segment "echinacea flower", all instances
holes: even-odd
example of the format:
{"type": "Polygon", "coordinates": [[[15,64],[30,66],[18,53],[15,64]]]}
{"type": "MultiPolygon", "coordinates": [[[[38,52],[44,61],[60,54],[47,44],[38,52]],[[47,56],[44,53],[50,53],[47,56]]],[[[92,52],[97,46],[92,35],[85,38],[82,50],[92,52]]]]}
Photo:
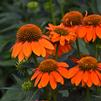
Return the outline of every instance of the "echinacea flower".
{"type": "Polygon", "coordinates": [[[86,42],[94,41],[93,42],[97,39],[95,38],[100,38],[101,40],[101,16],[100,15],[92,14],[93,15],[89,15],[85,17],[84,18],[82,23],[83,25],[79,28],[78,33],[79,38],[83,38],[86,42]]]}
{"type": "Polygon", "coordinates": [[[69,67],[67,66],[69,65],[64,62],[58,62],[52,59],[47,59],[43,61],[42,61],[38,67],[37,69],[36,67],[36,71],[35,69],[33,76],[32,74],[31,80],[35,80],[34,87],[38,86],[38,88],[42,88],[48,86],[46,85],[50,84],[51,88],[54,89],[57,87],[57,83],[59,83],[63,85],[64,84],[64,80],[63,77],[66,78],[67,78],[68,70],[66,67],[69,67]]]}
{"type": "Polygon", "coordinates": [[[46,55],[47,50],[54,50],[54,46],[46,39],[42,33],[41,29],[37,26],[33,24],[28,24],[21,26],[17,32],[16,37],[16,41],[12,48],[12,57],[14,58],[18,57],[18,60],[21,61],[26,58],[29,58],[31,56],[32,52],[36,55],[38,56],[42,56],[45,57],[46,55]]]}
{"type": "Polygon", "coordinates": [[[91,56],[86,56],[84,57],[83,57],[79,60],[77,61],[77,65],[69,69],[68,74],[68,79],[71,79],[71,83],[77,86],[81,84],[82,84],[82,86],[92,87],[90,86],[94,85],[97,86],[101,86],[101,63],[100,63],[96,60],[97,59],[91,56]]]}
{"type": "Polygon", "coordinates": [[[64,26],[62,25],[64,24],[61,24],[57,26],[50,24],[49,23],[49,27],[46,28],[49,30],[50,37],[49,35],[51,41],[54,43],[59,42],[61,46],[63,46],[67,43],[70,43],[75,41],[76,39],[76,34],[72,32],[67,28],[64,26]]]}

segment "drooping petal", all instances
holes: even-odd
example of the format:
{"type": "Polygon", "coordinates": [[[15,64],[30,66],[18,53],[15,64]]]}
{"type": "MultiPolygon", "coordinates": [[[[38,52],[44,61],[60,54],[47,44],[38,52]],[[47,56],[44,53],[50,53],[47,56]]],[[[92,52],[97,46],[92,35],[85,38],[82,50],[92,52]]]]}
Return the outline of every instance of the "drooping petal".
{"type": "Polygon", "coordinates": [[[52,43],[47,40],[43,38],[42,37],[39,41],[40,44],[44,47],[48,49],[54,50],[54,46],[51,44],[52,43]]]}
{"type": "Polygon", "coordinates": [[[64,80],[60,74],[58,72],[54,71],[50,73],[52,74],[50,75],[53,75],[56,81],[62,84],[63,85],[64,84],[64,80]]]}
{"type": "Polygon", "coordinates": [[[40,84],[42,88],[43,87],[47,86],[47,85],[49,81],[49,74],[47,72],[43,74],[41,79],[39,83],[39,86],[40,84]]]}
{"type": "Polygon", "coordinates": [[[92,40],[94,32],[92,31],[94,31],[92,27],[93,26],[91,26],[87,28],[86,37],[86,38],[88,42],[92,40]]]}
{"type": "Polygon", "coordinates": [[[41,54],[40,44],[37,42],[33,42],[31,43],[32,51],[38,56],[42,55],[41,54]]]}
{"type": "Polygon", "coordinates": [[[26,41],[23,45],[23,54],[28,58],[31,54],[32,50],[31,49],[31,44],[30,43],[26,41]]]}
{"type": "Polygon", "coordinates": [[[96,29],[96,33],[99,38],[101,38],[101,27],[99,26],[97,26],[96,29]]]}
{"type": "Polygon", "coordinates": [[[20,62],[24,59],[24,55],[22,51],[20,51],[20,53],[18,55],[18,59],[20,62]]]}
{"type": "Polygon", "coordinates": [[[78,66],[76,66],[74,67],[70,69],[69,68],[68,74],[68,78],[70,78],[74,76],[79,70],[78,66]]]}
{"type": "Polygon", "coordinates": [[[15,44],[12,48],[12,57],[14,57],[14,58],[18,56],[16,55],[18,55],[22,48],[22,43],[20,42],[19,44],[18,42],[16,43],[15,44]]]}
{"type": "Polygon", "coordinates": [[[75,82],[74,82],[76,86],[78,86],[82,80],[83,75],[83,71],[80,70],[75,76],[75,82]]]}
{"type": "Polygon", "coordinates": [[[36,79],[34,84],[35,88],[36,86],[40,80],[43,74],[44,73],[39,73],[39,74],[36,79]]]}
{"type": "Polygon", "coordinates": [[[83,75],[83,76],[82,80],[87,83],[88,78],[88,74],[89,75],[87,71],[85,71],[83,75]]]}
{"type": "Polygon", "coordinates": [[[45,57],[46,55],[46,50],[39,42],[41,53],[42,57],[45,57]]]}
{"type": "Polygon", "coordinates": [[[57,83],[53,75],[51,73],[50,76],[50,84],[53,90],[54,89],[57,87],[57,83]]]}
{"type": "Polygon", "coordinates": [[[95,83],[96,86],[99,85],[99,81],[100,82],[98,77],[95,71],[91,71],[91,79],[94,85],[95,83]]]}
{"type": "Polygon", "coordinates": [[[58,71],[64,78],[68,78],[68,71],[65,67],[63,68],[64,67],[60,67],[59,66],[58,71]]]}
{"type": "Polygon", "coordinates": [[[99,78],[99,82],[100,80],[99,85],[100,87],[101,85],[101,73],[97,70],[95,70],[96,73],[99,78]]]}
{"type": "Polygon", "coordinates": [[[91,87],[93,83],[92,82],[91,75],[89,71],[88,72],[88,77],[87,86],[90,87],[91,87]]]}
{"type": "Polygon", "coordinates": [[[82,27],[78,29],[78,33],[77,33],[79,37],[79,38],[83,38],[86,34],[86,28],[84,27],[82,27]]]}
{"type": "Polygon", "coordinates": [[[41,72],[38,70],[37,69],[31,78],[31,80],[34,80],[41,72]]]}

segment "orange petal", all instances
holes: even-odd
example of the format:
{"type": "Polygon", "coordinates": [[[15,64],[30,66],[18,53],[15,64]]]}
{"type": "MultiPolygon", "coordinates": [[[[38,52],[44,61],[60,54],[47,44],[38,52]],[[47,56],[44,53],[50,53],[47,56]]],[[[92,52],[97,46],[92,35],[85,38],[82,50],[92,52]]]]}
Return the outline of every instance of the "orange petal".
{"type": "Polygon", "coordinates": [[[92,85],[91,73],[88,71],[88,79],[87,83],[88,87],[91,87],[92,85]]]}
{"type": "Polygon", "coordinates": [[[101,27],[99,26],[97,26],[96,29],[96,33],[99,38],[101,38],[101,27]]]}
{"type": "Polygon", "coordinates": [[[69,67],[69,65],[67,63],[63,62],[59,62],[56,64],[60,67],[69,67]]]}
{"type": "Polygon", "coordinates": [[[24,59],[24,55],[22,51],[20,51],[20,53],[18,55],[18,59],[20,62],[24,59]]]}
{"type": "Polygon", "coordinates": [[[88,77],[88,72],[86,70],[83,75],[83,76],[82,80],[87,83],[88,77]]]}
{"type": "Polygon", "coordinates": [[[50,84],[53,90],[54,89],[57,87],[57,84],[53,76],[53,75],[50,74],[50,84]]]}
{"type": "Polygon", "coordinates": [[[64,46],[65,44],[65,38],[66,37],[62,36],[60,38],[60,45],[64,46]]]}
{"type": "Polygon", "coordinates": [[[59,66],[58,71],[64,78],[68,78],[68,70],[64,67],[60,67],[59,66]]]}
{"type": "Polygon", "coordinates": [[[44,73],[39,73],[39,74],[36,79],[34,84],[35,88],[36,86],[40,80],[43,74],[44,73]]]}
{"type": "Polygon", "coordinates": [[[64,84],[64,80],[60,74],[58,72],[54,71],[50,73],[52,74],[50,75],[53,75],[56,81],[62,84],[63,85],[64,84]]]}
{"type": "Polygon", "coordinates": [[[46,55],[46,50],[39,42],[41,53],[42,57],[45,57],[46,55]]]}
{"type": "Polygon", "coordinates": [[[84,37],[86,34],[86,28],[84,27],[82,27],[78,29],[78,34],[79,38],[84,38],[84,37]]]}
{"type": "Polygon", "coordinates": [[[68,78],[72,78],[79,70],[78,66],[76,66],[74,67],[69,69],[68,74],[68,78]]]}
{"type": "Polygon", "coordinates": [[[74,84],[75,82],[75,84],[77,87],[80,83],[82,79],[83,75],[83,71],[80,70],[75,76],[75,79],[76,77],[74,84]]]}
{"type": "Polygon", "coordinates": [[[95,71],[97,75],[99,77],[100,83],[99,81],[99,86],[101,86],[101,73],[97,70],[95,71]]]}
{"type": "Polygon", "coordinates": [[[47,40],[43,38],[42,37],[39,41],[40,44],[44,47],[48,49],[54,50],[54,46],[51,44],[52,43],[47,40]]]}
{"type": "Polygon", "coordinates": [[[82,82],[82,87],[86,86],[85,85],[85,82],[83,80],[82,82]]]}
{"type": "Polygon", "coordinates": [[[91,79],[92,81],[96,86],[99,85],[99,81],[100,83],[98,76],[95,71],[91,71],[91,79]]]}
{"type": "Polygon", "coordinates": [[[47,86],[47,85],[49,81],[49,74],[48,73],[44,73],[42,76],[42,77],[39,83],[39,88],[40,86],[43,87],[47,86]]]}
{"type": "Polygon", "coordinates": [[[33,75],[32,74],[31,80],[34,80],[40,73],[39,69],[38,71],[37,69],[33,75]]]}
{"type": "Polygon", "coordinates": [[[91,27],[93,26],[91,26],[87,28],[87,33],[86,31],[87,35],[86,33],[86,38],[88,42],[92,40],[94,32],[93,28],[91,27]]]}
{"type": "Polygon", "coordinates": [[[32,50],[31,49],[31,44],[30,43],[26,41],[23,45],[23,51],[24,55],[28,58],[31,54],[32,50]]]}
{"type": "Polygon", "coordinates": [[[38,56],[42,55],[41,54],[40,45],[38,42],[33,42],[31,43],[32,51],[38,56]]]}
{"type": "Polygon", "coordinates": [[[12,48],[12,57],[15,57],[13,58],[17,57],[17,56],[21,50],[22,48],[22,43],[15,43],[12,48]]]}

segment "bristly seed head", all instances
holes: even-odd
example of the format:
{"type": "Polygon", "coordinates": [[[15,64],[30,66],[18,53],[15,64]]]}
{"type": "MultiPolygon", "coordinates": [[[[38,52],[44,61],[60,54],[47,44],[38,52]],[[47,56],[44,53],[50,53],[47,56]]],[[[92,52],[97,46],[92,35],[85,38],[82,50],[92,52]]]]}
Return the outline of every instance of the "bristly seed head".
{"type": "Polygon", "coordinates": [[[82,13],[81,13],[78,11],[71,11],[67,13],[63,16],[62,20],[64,25],[67,26],[74,26],[72,25],[76,26],[74,25],[80,25],[82,21],[83,17],[82,13]]]}
{"type": "Polygon", "coordinates": [[[33,24],[25,24],[27,25],[23,25],[22,28],[21,26],[17,32],[16,39],[17,37],[17,41],[25,42],[26,41],[34,41],[32,40],[36,41],[42,36],[42,32],[40,28],[37,26],[33,24]]]}
{"type": "Polygon", "coordinates": [[[89,25],[96,26],[100,24],[101,24],[101,16],[99,15],[94,14],[84,17],[83,22],[82,21],[83,25],[89,25]]]}
{"type": "Polygon", "coordinates": [[[47,72],[56,71],[58,67],[57,64],[57,62],[55,60],[51,59],[47,59],[43,61],[42,61],[39,66],[40,71],[45,72],[47,72]]]}
{"type": "Polygon", "coordinates": [[[85,56],[87,57],[82,57],[78,62],[78,64],[80,68],[80,69],[85,70],[93,70],[97,68],[97,62],[96,58],[89,56],[85,56]]]}

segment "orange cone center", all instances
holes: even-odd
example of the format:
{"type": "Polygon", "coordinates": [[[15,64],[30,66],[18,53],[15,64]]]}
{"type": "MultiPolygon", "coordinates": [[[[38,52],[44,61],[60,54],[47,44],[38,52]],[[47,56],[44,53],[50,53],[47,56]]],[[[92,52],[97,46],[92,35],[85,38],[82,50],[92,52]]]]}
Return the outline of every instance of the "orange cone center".
{"type": "Polygon", "coordinates": [[[16,38],[17,36],[17,41],[21,41],[22,42],[35,40],[36,41],[40,38],[42,34],[41,29],[37,26],[33,24],[26,24],[28,25],[24,25],[21,27],[20,28],[17,33],[16,38]]]}
{"type": "Polygon", "coordinates": [[[95,26],[101,24],[101,16],[99,15],[98,15],[92,14],[94,15],[90,15],[84,18],[83,20],[83,24],[86,25],[91,25],[95,26]]]}
{"type": "Polygon", "coordinates": [[[90,70],[98,68],[97,67],[97,62],[96,58],[90,56],[86,56],[86,57],[81,58],[78,63],[79,63],[79,67],[83,70],[90,70]]]}
{"type": "Polygon", "coordinates": [[[58,66],[57,68],[57,62],[55,60],[51,59],[47,59],[43,61],[42,61],[39,66],[40,71],[45,72],[49,72],[57,70],[58,66]]]}
{"type": "Polygon", "coordinates": [[[65,14],[62,20],[64,25],[67,26],[77,25],[81,24],[82,18],[83,20],[83,15],[78,11],[72,11],[70,12],[65,14]]]}

